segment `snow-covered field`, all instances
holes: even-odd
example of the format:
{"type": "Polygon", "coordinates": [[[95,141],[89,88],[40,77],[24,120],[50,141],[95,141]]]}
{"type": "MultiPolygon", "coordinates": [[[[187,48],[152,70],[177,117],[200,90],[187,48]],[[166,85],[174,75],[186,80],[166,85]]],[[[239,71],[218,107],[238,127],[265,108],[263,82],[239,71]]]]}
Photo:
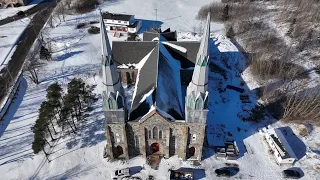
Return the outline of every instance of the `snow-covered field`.
{"type": "MultiPolygon", "coordinates": [[[[64,136],[60,133],[55,136],[58,140],[51,142],[54,146],[50,151],[50,164],[42,153],[34,155],[30,146],[33,141],[33,134],[31,129],[37,117],[40,103],[45,100],[46,87],[57,81],[65,88],[68,82],[74,77],[81,77],[89,83],[97,86],[95,92],[100,94],[100,35],[89,35],[85,29],[74,29],[79,22],[87,22],[98,19],[95,12],[86,15],[76,16],[67,16],[66,22],[58,23],[56,28],[48,29],[46,33],[50,37],[53,47],[53,61],[47,63],[40,72],[41,84],[36,86],[27,79],[23,80],[21,88],[4,121],[0,121],[0,169],[1,179],[108,179],[116,168],[130,167],[138,170],[138,166],[145,167],[141,172],[137,172],[134,176],[139,176],[145,179],[149,175],[153,175],[158,180],[168,180],[168,168],[190,167],[195,168],[196,179],[216,179],[214,169],[226,166],[227,161],[216,159],[211,149],[206,149],[204,153],[204,159],[198,167],[193,167],[192,163],[180,161],[176,156],[162,160],[158,170],[154,170],[145,164],[145,159],[138,157],[125,162],[121,161],[109,162],[102,157],[105,144],[105,138],[103,124],[102,101],[100,97],[87,121],[82,122],[77,133],[64,136]]],[[[211,72],[209,84],[210,92],[210,111],[208,115],[208,127],[224,124],[234,135],[240,150],[240,157],[235,163],[239,165],[240,172],[231,178],[236,179],[253,179],[262,180],[269,179],[275,180],[282,179],[281,172],[285,167],[277,165],[272,156],[268,155],[268,150],[261,137],[257,132],[257,128],[269,124],[276,127],[289,126],[269,119],[263,124],[251,124],[243,122],[236,115],[242,111],[239,93],[229,90],[220,93],[217,87],[222,87],[227,84],[239,86],[242,79],[235,71],[235,67],[243,68],[242,58],[236,47],[226,37],[216,34],[223,29],[221,25],[212,23],[211,60],[226,71],[226,79],[219,74],[211,72]],[[246,152],[244,144],[251,149],[246,152]]],[[[128,0],[119,0],[121,1],[108,2],[101,6],[104,11],[135,14],[136,18],[154,20],[156,7],[158,11],[158,20],[163,20],[163,27],[170,27],[174,30],[181,31],[177,37],[182,40],[197,40],[201,37],[185,31],[192,31],[192,27],[201,23],[194,20],[198,9],[211,1],[207,0],[190,1],[180,0],[147,1],[139,0],[134,1],[128,0]],[[177,16],[181,17],[172,19],[177,16]]],[[[314,128],[311,134],[305,138],[298,138],[296,149],[300,154],[307,153],[307,156],[303,156],[294,166],[301,167],[305,174],[304,179],[317,179],[316,172],[314,168],[316,164],[320,164],[319,155],[320,143],[319,128],[314,128]],[[300,146],[302,141],[306,145],[300,146]]],[[[248,108],[255,105],[254,91],[250,91],[246,82],[243,87],[250,96],[251,103],[248,108]]],[[[289,125],[296,134],[296,126],[289,125]]],[[[109,35],[110,40],[118,40],[110,34],[109,35]]],[[[126,93],[133,93],[132,89],[127,89],[126,93]]]]}

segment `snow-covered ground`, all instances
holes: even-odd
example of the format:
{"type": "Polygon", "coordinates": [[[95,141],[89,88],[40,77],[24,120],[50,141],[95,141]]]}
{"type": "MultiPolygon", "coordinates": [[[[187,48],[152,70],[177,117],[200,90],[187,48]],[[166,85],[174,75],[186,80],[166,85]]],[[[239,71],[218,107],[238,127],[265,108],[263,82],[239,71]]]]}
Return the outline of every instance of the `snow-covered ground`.
{"type": "MultiPolygon", "coordinates": [[[[37,117],[40,103],[45,100],[46,88],[55,81],[59,82],[65,89],[68,82],[74,77],[81,77],[88,83],[96,85],[95,92],[99,94],[101,81],[99,76],[100,68],[100,35],[90,35],[86,32],[87,28],[75,29],[76,25],[81,22],[87,22],[98,19],[95,12],[86,15],[74,16],[67,16],[66,22],[56,23],[57,27],[52,29],[48,29],[46,33],[51,39],[53,54],[53,60],[43,67],[40,73],[41,84],[36,86],[24,78],[17,97],[4,120],[0,122],[0,169],[1,179],[109,179],[115,169],[126,167],[130,167],[136,171],[139,167],[145,167],[141,172],[137,172],[134,176],[139,176],[145,179],[149,175],[153,175],[157,180],[168,179],[168,168],[193,167],[196,175],[195,179],[215,179],[214,170],[220,167],[224,167],[228,161],[216,159],[211,149],[204,149],[204,159],[199,167],[195,167],[189,162],[183,162],[175,156],[168,159],[162,159],[158,171],[150,168],[142,157],[137,157],[126,162],[120,161],[110,162],[102,157],[105,144],[105,138],[103,126],[102,97],[95,105],[94,110],[88,119],[80,124],[77,134],[71,134],[64,136],[60,133],[54,136],[59,139],[51,143],[55,146],[50,150],[50,164],[42,153],[34,155],[31,148],[33,140],[33,134],[31,129],[37,117]]],[[[251,103],[245,108],[252,108],[255,104],[255,92],[249,89],[247,83],[241,86],[242,79],[234,69],[243,67],[241,55],[230,40],[221,35],[214,33],[215,29],[222,29],[212,22],[211,60],[226,72],[225,77],[221,74],[209,72],[210,102],[210,111],[208,115],[208,128],[224,124],[229,131],[233,133],[240,150],[240,159],[231,162],[239,165],[240,171],[232,179],[255,179],[259,180],[272,179],[282,179],[281,171],[287,167],[279,167],[268,153],[267,147],[257,132],[257,128],[269,124],[276,127],[290,126],[295,134],[297,128],[293,125],[282,124],[273,120],[268,120],[263,124],[253,124],[242,122],[237,115],[243,108],[237,92],[231,90],[221,91],[218,87],[222,88],[228,84],[244,88],[250,97],[251,103]]],[[[137,18],[146,19],[155,19],[154,7],[158,9],[158,19],[172,18],[181,14],[182,17],[165,21],[163,25],[179,31],[192,31],[192,25],[199,23],[193,20],[200,6],[212,2],[208,0],[199,1],[166,0],[141,1],[120,0],[104,4],[102,8],[111,12],[121,13],[125,12],[135,14],[137,18]]],[[[304,179],[317,179],[315,167],[319,163],[319,147],[320,141],[319,128],[313,128],[311,134],[305,138],[298,137],[296,149],[301,154],[301,159],[294,165],[302,168],[305,174],[304,179]],[[305,144],[305,152],[301,146],[301,142],[305,144]],[[306,152],[308,156],[302,156],[306,152]]],[[[177,38],[181,40],[198,40],[201,36],[180,32],[177,38]]],[[[125,94],[133,94],[133,89],[128,87],[125,94]]],[[[119,40],[109,34],[109,40],[119,40]]]]}

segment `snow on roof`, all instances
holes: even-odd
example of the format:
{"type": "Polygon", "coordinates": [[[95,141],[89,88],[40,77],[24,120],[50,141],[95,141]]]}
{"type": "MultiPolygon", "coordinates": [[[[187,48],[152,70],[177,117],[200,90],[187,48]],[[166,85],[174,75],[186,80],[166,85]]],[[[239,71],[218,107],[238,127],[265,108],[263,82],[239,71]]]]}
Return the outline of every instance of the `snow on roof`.
{"type": "Polygon", "coordinates": [[[277,151],[279,152],[282,158],[282,159],[291,158],[297,158],[291,147],[282,133],[281,130],[277,129],[276,129],[270,128],[272,129],[267,129],[267,131],[266,131],[270,136],[273,140],[276,146],[277,151]]]}
{"type": "Polygon", "coordinates": [[[187,53],[187,49],[181,46],[176,45],[168,42],[162,42],[162,43],[167,45],[171,47],[180,51],[180,52],[187,53]]]}

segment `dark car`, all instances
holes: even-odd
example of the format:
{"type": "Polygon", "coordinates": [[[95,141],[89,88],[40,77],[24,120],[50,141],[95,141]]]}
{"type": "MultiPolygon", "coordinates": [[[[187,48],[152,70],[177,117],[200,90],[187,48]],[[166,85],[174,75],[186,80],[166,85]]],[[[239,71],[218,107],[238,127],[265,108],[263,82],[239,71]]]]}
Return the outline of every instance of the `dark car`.
{"type": "Polygon", "coordinates": [[[25,12],[23,11],[19,11],[15,14],[19,16],[24,16],[25,14],[25,12]]]}
{"type": "Polygon", "coordinates": [[[287,178],[298,179],[302,176],[301,175],[298,171],[289,169],[288,170],[284,170],[283,173],[284,177],[287,178]]]}
{"type": "Polygon", "coordinates": [[[218,169],[217,170],[216,168],[215,173],[217,177],[230,177],[231,175],[231,171],[226,167],[218,169]]]}

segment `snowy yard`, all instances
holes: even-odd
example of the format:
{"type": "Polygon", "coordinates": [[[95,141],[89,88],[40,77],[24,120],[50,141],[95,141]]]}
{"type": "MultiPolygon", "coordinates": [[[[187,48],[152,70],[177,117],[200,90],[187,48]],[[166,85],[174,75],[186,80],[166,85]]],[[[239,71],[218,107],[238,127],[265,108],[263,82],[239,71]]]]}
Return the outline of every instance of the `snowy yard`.
{"type": "MultiPolygon", "coordinates": [[[[66,135],[59,133],[55,136],[58,140],[50,143],[55,146],[50,150],[49,163],[43,153],[34,156],[31,146],[33,139],[33,133],[31,129],[38,115],[39,106],[46,98],[46,87],[55,82],[59,82],[65,90],[68,82],[74,77],[81,77],[88,83],[96,85],[95,93],[100,94],[100,64],[101,60],[100,53],[100,35],[89,35],[86,28],[76,30],[75,26],[79,23],[98,19],[96,11],[85,15],[73,16],[67,16],[66,22],[56,23],[57,28],[49,29],[47,33],[52,41],[53,55],[53,61],[48,62],[40,72],[41,85],[36,86],[27,79],[22,79],[22,84],[16,98],[4,120],[0,122],[0,169],[1,179],[109,179],[115,169],[130,167],[134,169],[144,168],[141,172],[137,172],[134,176],[139,176],[144,179],[153,174],[157,180],[164,180],[168,179],[170,168],[177,169],[181,167],[194,168],[196,179],[206,179],[211,180],[216,178],[214,172],[216,168],[224,167],[228,163],[236,163],[241,170],[231,179],[274,180],[282,179],[281,170],[288,168],[284,166],[278,166],[272,156],[268,154],[268,147],[257,132],[257,128],[270,124],[275,127],[283,127],[290,126],[296,135],[296,125],[283,124],[271,119],[259,124],[252,124],[241,121],[237,115],[243,108],[238,92],[228,89],[221,91],[226,85],[242,87],[249,96],[251,101],[246,108],[252,108],[256,103],[254,90],[248,87],[252,84],[247,81],[241,86],[243,79],[250,79],[250,77],[242,77],[234,70],[246,68],[241,55],[231,41],[223,36],[223,25],[212,23],[212,35],[210,59],[226,73],[224,75],[217,73],[209,72],[210,104],[207,122],[209,127],[219,124],[225,124],[227,130],[233,133],[240,150],[240,158],[236,161],[218,160],[211,149],[207,148],[204,152],[204,158],[200,166],[194,167],[191,162],[183,162],[175,156],[168,159],[162,159],[158,170],[154,170],[147,166],[144,158],[137,157],[126,162],[120,161],[110,162],[103,158],[104,147],[106,142],[104,132],[104,116],[102,110],[102,98],[99,94],[99,100],[95,105],[94,110],[88,119],[80,124],[77,133],[66,135]]],[[[173,30],[178,30],[178,40],[199,40],[199,35],[194,36],[190,33],[195,25],[200,25],[195,19],[198,9],[211,1],[207,0],[191,1],[174,0],[152,1],[141,1],[122,0],[104,4],[101,8],[111,12],[134,14],[138,18],[148,20],[155,20],[155,7],[158,12],[158,20],[163,22],[163,28],[169,27],[173,30]]],[[[300,160],[293,166],[300,167],[304,172],[304,179],[320,179],[319,173],[314,169],[317,163],[320,167],[320,128],[314,128],[311,134],[305,138],[297,137],[300,141],[292,140],[300,154],[300,160]]],[[[118,40],[109,33],[109,40],[118,40]]],[[[126,93],[133,93],[133,89],[126,89],[126,93]]],[[[0,38],[0,48],[4,46],[0,38]]],[[[0,26],[0,36],[1,30],[4,26],[0,26]]],[[[124,36],[119,40],[125,40],[124,36]]]]}

